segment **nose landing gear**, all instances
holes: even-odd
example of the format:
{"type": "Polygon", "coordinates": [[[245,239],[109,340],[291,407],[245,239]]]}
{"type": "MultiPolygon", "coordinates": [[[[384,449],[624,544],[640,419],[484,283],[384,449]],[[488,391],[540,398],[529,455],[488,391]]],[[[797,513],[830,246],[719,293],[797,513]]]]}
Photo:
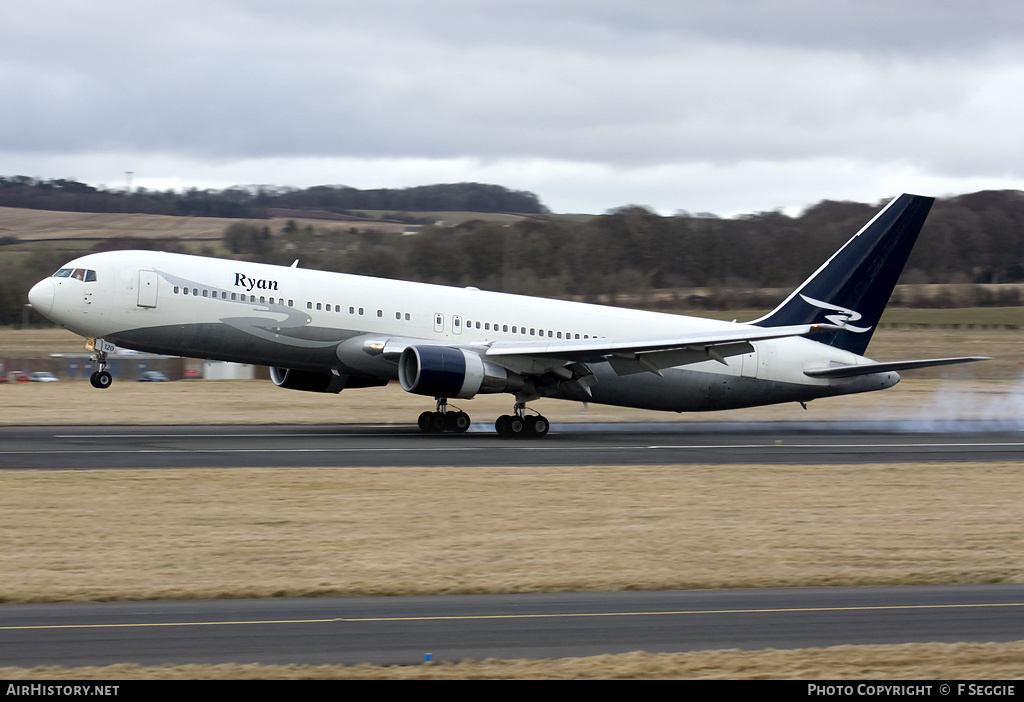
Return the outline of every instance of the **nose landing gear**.
{"type": "Polygon", "coordinates": [[[93,387],[100,389],[107,389],[112,383],[112,375],[104,369],[97,372],[92,373],[90,377],[90,381],[93,387]]]}
{"type": "Polygon", "coordinates": [[[98,364],[99,370],[91,374],[90,378],[90,382],[94,388],[105,389],[111,386],[113,379],[112,375],[107,369],[107,353],[113,351],[116,346],[100,339],[88,339],[86,345],[87,349],[95,351],[92,361],[98,364]]]}

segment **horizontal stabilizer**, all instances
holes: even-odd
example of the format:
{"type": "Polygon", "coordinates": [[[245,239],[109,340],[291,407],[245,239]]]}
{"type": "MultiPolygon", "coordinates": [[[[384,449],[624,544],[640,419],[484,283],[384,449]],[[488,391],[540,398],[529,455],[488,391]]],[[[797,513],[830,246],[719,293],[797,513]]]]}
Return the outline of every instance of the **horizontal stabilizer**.
{"type": "Polygon", "coordinates": [[[953,357],[951,358],[929,359],[874,363],[841,366],[819,369],[809,369],[804,371],[805,375],[814,378],[845,378],[886,372],[906,370],[979,361],[990,360],[990,357],[953,357]]]}

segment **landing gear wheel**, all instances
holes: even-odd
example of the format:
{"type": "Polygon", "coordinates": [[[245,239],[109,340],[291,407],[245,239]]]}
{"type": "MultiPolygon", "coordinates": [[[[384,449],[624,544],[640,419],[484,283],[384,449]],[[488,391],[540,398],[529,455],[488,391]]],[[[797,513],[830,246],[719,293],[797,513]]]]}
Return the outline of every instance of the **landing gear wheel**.
{"type": "Polygon", "coordinates": [[[104,370],[93,373],[90,377],[90,381],[93,387],[100,389],[107,389],[112,383],[112,376],[108,371],[104,370]]]}
{"type": "Polygon", "coordinates": [[[535,437],[542,437],[546,435],[550,429],[550,425],[546,417],[542,415],[531,415],[525,418],[526,426],[526,431],[527,435],[535,437]]]}
{"type": "Polygon", "coordinates": [[[502,415],[495,421],[495,428],[499,436],[505,438],[539,438],[545,436],[551,427],[546,417],[539,415],[520,416],[516,415],[502,415]]]}
{"type": "Polygon", "coordinates": [[[471,423],[469,415],[462,411],[449,412],[445,416],[445,431],[460,433],[467,431],[471,423]]]}
{"type": "Polygon", "coordinates": [[[427,433],[442,433],[445,429],[445,415],[440,412],[431,412],[427,422],[427,433]]]}
{"type": "Polygon", "coordinates": [[[510,436],[507,427],[509,423],[513,418],[511,415],[500,415],[495,422],[495,429],[499,436],[504,437],[510,436]]]}
{"type": "Polygon", "coordinates": [[[516,415],[503,415],[495,422],[495,427],[499,436],[506,438],[518,438],[529,435],[527,428],[527,424],[525,419],[516,415]]]}
{"type": "Polygon", "coordinates": [[[471,424],[470,416],[466,413],[458,410],[445,412],[440,411],[425,411],[419,415],[417,423],[421,431],[425,433],[440,433],[444,432],[461,433],[467,431],[471,424]]]}

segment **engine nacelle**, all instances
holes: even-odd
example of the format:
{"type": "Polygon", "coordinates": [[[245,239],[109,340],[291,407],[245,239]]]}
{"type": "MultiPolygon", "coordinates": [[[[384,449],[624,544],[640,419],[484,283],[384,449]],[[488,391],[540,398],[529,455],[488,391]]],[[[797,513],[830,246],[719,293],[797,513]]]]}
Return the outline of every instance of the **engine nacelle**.
{"type": "Polygon", "coordinates": [[[521,376],[498,365],[486,361],[476,353],[457,348],[437,346],[411,346],[403,351],[399,360],[399,378],[402,388],[407,392],[434,397],[467,399],[481,393],[515,392],[523,388],[524,381],[521,376]]]}
{"type": "Polygon", "coordinates": [[[346,388],[358,388],[383,386],[387,384],[387,380],[320,372],[270,367],[271,378],[277,386],[290,389],[323,393],[337,393],[346,388]]]}

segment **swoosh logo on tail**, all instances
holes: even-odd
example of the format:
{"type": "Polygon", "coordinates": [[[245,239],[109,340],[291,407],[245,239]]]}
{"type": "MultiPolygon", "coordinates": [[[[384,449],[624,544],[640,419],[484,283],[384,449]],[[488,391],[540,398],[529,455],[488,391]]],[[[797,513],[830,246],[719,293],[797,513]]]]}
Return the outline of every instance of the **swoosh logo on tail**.
{"type": "Polygon", "coordinates": [[[858,333],[864,333],[870,331],[872,327],[861,327],[851,326],[851,322],[859,321],[863,316],[856,311],[839,306],[814,299],[800,293],[801,298],[808,303],[823,310],[835,312],[837,314],[829,314],[825,315],[825,319],[849,332],[858,333]]]}

